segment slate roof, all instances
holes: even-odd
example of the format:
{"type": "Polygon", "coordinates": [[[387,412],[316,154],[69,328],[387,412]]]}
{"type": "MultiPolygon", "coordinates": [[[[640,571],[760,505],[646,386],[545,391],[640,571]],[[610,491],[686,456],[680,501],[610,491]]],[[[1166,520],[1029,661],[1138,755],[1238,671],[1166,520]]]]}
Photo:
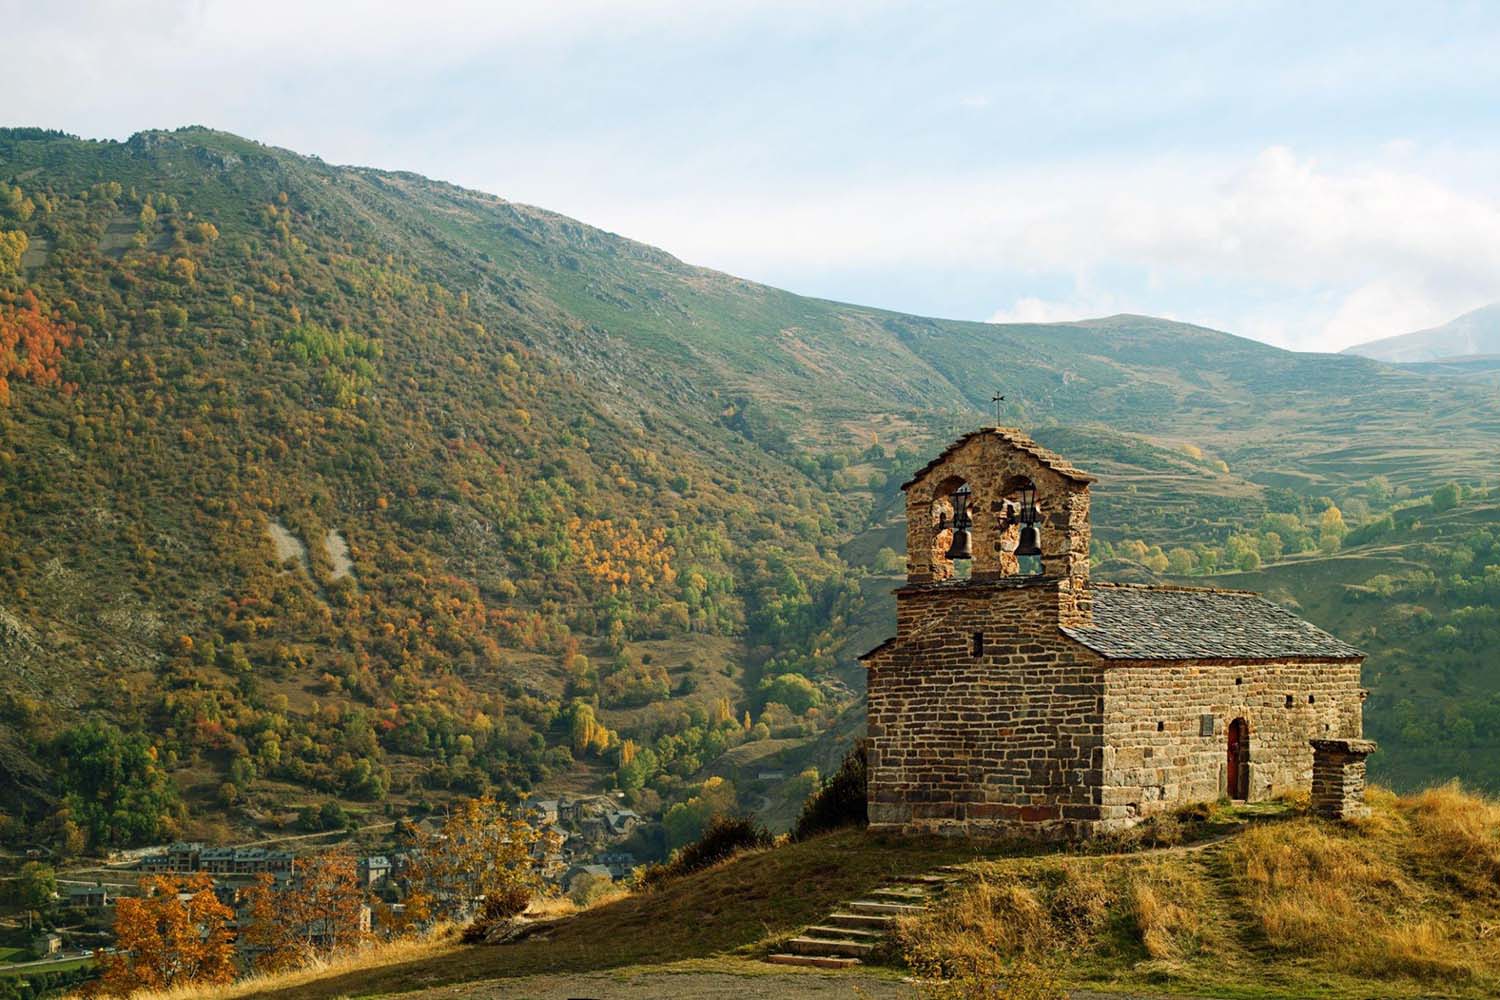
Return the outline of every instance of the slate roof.
{"type": "Polygon", "coordinates": [[[906,490],[917,483],[933,469],[947,460],[957,450],[973,439],[985,435],[995,435],[1007,444],[1030,455],[1053,472],[1080,483],[1091,483],[1097,479],[1071,465],[1066,459],[1044,448],[1020,430],[1014,428],[988,427],[964,435],[955,441],[902,485],[901,489],[906,490]]]}
{"type": "Polygon", "coordinates": [[[1093,624],[1088,628],[1064,627],[1061,631],[1109,659],[1164,660],[1195,659],[1266,659],[1289,658],[1345,659],[1363,658],[1364,653],[1256,594],[1245,592],[1124,585],[1094,584],[1090,588],[1093,605],[1093,624]]]}

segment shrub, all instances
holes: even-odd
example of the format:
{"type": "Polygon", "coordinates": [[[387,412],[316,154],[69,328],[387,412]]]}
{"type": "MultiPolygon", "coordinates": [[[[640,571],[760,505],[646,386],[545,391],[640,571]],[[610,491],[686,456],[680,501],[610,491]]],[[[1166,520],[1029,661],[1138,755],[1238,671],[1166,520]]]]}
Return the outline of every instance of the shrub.
{"type": "Polygon", "coordinates": [[[584,874],[574,879],[568,891],[568,898],[578,909],[585,909],[602,899],[620,891],[611,877],[600,874],[584,874]]]}
{"type": "Polygon", "coordinates": [[[652,888],[678,877],[713,866],[743,851],[770,847],[773,842],[772,836],[750,817],[715,815],[700,838],[675,852],[667,863],[649,867],[640,879],[642,888],[652,888]]]}
{"type": "Polygon", "coordinates": [[[865,826],[868,821],[867,796],[867,759],[865,742],[860,740],[845,757],[838,771],[823,782],[820,788],[805,801],[793,832],[793,838],[799,841],[815,835],[848,826],[865,826]]]}

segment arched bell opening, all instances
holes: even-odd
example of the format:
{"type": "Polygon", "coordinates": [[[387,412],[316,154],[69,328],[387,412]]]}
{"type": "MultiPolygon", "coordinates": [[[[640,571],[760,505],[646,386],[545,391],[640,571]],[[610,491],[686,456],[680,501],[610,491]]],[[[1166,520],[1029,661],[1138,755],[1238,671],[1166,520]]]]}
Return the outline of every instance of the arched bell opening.
{"type": "Polygon", "coordinates": [[[1035,484],[1031,479],[1023,476],[1012,476],[1004,483],[1001,503],[1002,527],[999,537],[1002,572],[1008,575],[1039,575],[1042,571],[1041,531],[1045,518],[1035,484]]]}
{"type": "Polygon", "coordinates": [[[959,476],[951,476],[939,483],[934,492],[931,506],[932,530],[931,558],[934,580],[968,579],[972,571],[973,549],[973,497],[971,486],[959,476]]]}

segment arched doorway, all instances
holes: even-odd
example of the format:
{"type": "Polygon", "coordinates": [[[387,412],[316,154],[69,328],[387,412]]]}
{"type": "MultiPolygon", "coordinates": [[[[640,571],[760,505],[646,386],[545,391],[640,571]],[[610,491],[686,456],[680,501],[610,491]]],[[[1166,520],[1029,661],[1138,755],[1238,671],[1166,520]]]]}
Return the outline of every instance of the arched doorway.
{"type": "Polygon", "coordinates": [[[1232,720],[1228,728],[1227,751],[1227,794],[1231,800],[1240,800],[1248,798],[1249,784],[1249,726],[1243,717],[1232,720]]]}

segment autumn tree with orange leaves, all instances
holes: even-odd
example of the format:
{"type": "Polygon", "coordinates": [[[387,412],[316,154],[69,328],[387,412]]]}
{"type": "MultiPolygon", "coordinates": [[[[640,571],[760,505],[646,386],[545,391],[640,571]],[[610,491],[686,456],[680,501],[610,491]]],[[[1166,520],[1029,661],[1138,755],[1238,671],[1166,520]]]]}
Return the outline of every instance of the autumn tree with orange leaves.
{"type": "Polygon", "coordinates": [[[126,996],[140,990],[158,990],[192,984],[212,985],[233,982],[237,973],[233,940],[229,926],[235,914],[216,898],[209,875],[197,873],[180,878],[154,877],[142,881],[143,897],[122,897],[117,904],[115,929],[118,952],[100,956],[102,974],[97,987],[103,995],[126,996]]]}
{"type": "Polygon", "coordinates": [[[411,889],[407,899],[407,913],[415,925],[442,919],[466,919],[476,913],[486,923],[524,912],[531,899],[547,890],[541,871],[542,859],[561,846],[556,834],[538,829],[491,797],[462,800],[454,805],[439,833],[417,834],[410,877],[411,889]]]}
{"type": "Polygon", "coordinates": [[[298,966],[319,955],[328,954],[361,943],[369,933],[362,914],[367,895],[359,883],[356,859],[346,851],[332,851],[296,859],[291,880],[279,888],[271,874],[263,874],[249,891],[242,937],[252,954],[255,967],[261,971],[277,971],[298,966]]]}
{"type": "Polygon", "coordinates": [[[63,350],[77,345],[79,341],[71,324],[56,320],[31,292],[27,291],[18,296],[0,294],[0,405],[8,405],[10,398],[10,378],[19,378],[40,386],[62,386],[67,392],[72,387],[62,383],[60,366],[63,350]]]}

